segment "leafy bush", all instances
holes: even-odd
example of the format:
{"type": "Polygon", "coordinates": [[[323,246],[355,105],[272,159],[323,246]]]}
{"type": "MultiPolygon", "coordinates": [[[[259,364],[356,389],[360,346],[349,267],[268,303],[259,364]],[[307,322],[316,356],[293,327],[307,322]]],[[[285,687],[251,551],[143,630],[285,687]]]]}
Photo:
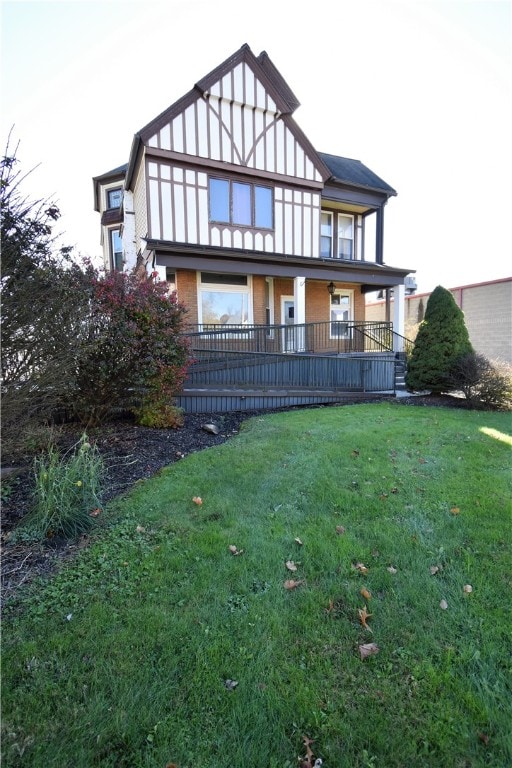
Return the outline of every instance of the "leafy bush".
{"type": "Polygon", "coordinates": [[[463,392],[467,400],[473,408],[496,410],[508,410],[512,408],[512,368],[505,363],[489,361],[485,356],[475,353],[471,353],[458,359],[453,366],[451,376],[452,388],[463,392]]]}
{"type": "Polygon", "coordinates": [[[430,296],[428,301],[424,319],[419,328],[414,347],[408,365],[405,381],[408,389],[414,391],[428,390],[434,393],[448,392],[453,390],[452,368],[457,360],[473,352],[463,314],[457,305],[451,292],[441,286],[437,286],[430,296]]]}
{"type": "Polygon", "coordinates": [[[139,425],[151,428],[161,429],[172,428],[178,428],[184,426],[184,413],[182,409],[164,402],[155,401],[153,404],[148,403],[142,407],[134,410],[139,425]]]}
{"type": "Polygon", "coordinates": [[[61,456],[55,448],[51,447],[48,452],[34,460],[35,489],[34,508],[20,527],[27,535],[39,540],[60,536],[72,538],[91,528],[101,510],[101,500],[105,471],[104,464],[96,446],[89,443],[85,433],[67,455],[61,456]]]}
{"type": "Polygon", "coordinates": [[[0,163],[0,205],[2,257],[1,290],[2,294],[1,358],[2,394],[2,438],[5,452],[15,443],[19,444],[23,434],[50,418],[60,404],[73,371],[76,338],[80,325],[80,306],[88,302],[85,284],[88,273],[71,261],[69,248],[56,249],[53,229],[60,216],[59,208],[49,200],[30,201],[22,194],[22,183],[26,178],[19,169],[15,151],[11,152],[8,145],[0,163]]]}
{"type": "Polygon", "coordinates": [[[70,406],[84,424],[99,424],[115,409],[129,409],[139,414],[141,408],[155,412],[162,408],[162,415],[172,403],[172,399],[182,386],[186,373],[189,356],[188,343],[182,333],[185,308],[177,302],[175,293],[169,295],[166,283],[155,280],[156,274],[149,278],[115,271],[102,277],[94,275],[92,279],[92,297],[88,314],[83,323],[82,337],[77,350],[76,372],[70,388],[70,406]]]}

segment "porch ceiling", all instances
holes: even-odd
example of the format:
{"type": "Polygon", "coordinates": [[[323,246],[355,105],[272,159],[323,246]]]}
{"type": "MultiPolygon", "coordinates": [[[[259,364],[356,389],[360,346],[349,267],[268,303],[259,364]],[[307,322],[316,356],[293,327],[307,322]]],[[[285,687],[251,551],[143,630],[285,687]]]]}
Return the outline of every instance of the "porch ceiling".
{"type": "Polygon", "coordinates": [[[223,273],[235,273],[294,278],[298,276],[319,280],[344,282],[361,284],[363,292],[378,290],[403,284],[405,277],[415,270],[394,268],[372,262],[350,261],[289,256],[259,252],[181,245],[169,245],[156,241],[148,241],[147,248],[154,252],[154,261],[156,265],[174,268],[213,271],[223,273]]]}

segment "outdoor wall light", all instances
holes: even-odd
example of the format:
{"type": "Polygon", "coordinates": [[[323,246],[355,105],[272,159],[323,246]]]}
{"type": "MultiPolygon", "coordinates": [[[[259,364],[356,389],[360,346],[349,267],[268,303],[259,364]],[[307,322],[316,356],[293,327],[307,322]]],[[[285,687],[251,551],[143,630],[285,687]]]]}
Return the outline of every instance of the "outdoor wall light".
{"type": "Polygon", "coordinates": [[[336,288],[335,284],[331,281],[328,285],[327,288],[330,295],[333,296],[335,292],[336,288]]]}

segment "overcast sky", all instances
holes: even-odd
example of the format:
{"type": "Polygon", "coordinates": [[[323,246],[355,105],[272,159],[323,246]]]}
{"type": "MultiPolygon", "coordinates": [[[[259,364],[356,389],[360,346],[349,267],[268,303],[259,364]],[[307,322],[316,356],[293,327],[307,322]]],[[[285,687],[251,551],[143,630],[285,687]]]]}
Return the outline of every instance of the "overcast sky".
{"type": "Polygon", "coordinates": [[[92,178],[128,161],[133,134],[188,91],[201,78],[247,42],[256,56],[265,49],[301,103],[294,118],[318,151],[359,159],[397,190],[398,196],[389,200],[385,217],[385,263],[415,271],[419,292],[428,291],[440,284],[448,288],[512,275],[512,57],[512,3],[508,0],[329,0],[304,6],[293,0],[128,0],[32,2],[1,0],[1,99],[3,151],[10,128],[14,126],[12,143],[20,142],[18,157],[25,171],[38,165],[25,184],[26,194],[54,198],[61,207],[64,241],[93,259],[101,254],[99,215],[93,211],[92,178]]]}

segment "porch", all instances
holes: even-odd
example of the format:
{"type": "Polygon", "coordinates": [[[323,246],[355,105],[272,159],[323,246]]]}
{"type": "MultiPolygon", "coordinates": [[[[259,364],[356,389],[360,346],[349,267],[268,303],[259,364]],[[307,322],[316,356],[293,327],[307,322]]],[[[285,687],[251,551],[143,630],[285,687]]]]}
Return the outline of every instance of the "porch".
{"type": "Polygon", "coordinates": [[[397,368],[403,361],[410,342],[394,332],[390,322],[328,322],[308,324],[231,326],[213,325],[188,327],[193,359],[183,391],[176,402],[187,412],[197,413],[268,409],[293,406],[361,401],[395,395],[397,368]]]}

